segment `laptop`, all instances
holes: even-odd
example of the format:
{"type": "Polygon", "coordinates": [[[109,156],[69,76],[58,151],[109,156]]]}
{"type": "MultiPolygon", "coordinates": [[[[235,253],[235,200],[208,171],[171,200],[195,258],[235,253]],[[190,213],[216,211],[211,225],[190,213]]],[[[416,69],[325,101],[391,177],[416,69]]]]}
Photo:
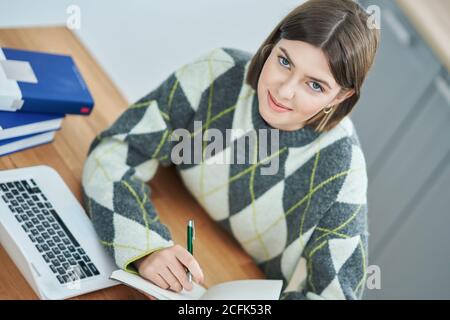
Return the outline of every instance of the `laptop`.
{"type": "Polygon", "coordinates": [[[85,211],[57,172],[49,166],[38,166],[0,171],[0,242],[29,284],[41,299],[65,299],[120,284],[108,278],[117,267],[112,259],[103,248],[92,224],[85,211]]]}

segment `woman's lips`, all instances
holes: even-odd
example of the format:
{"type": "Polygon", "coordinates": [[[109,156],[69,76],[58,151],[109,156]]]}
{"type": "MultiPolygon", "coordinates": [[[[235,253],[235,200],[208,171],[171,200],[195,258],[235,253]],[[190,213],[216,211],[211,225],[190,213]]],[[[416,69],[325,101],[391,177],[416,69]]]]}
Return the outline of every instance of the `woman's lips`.
{"type": "Polygon", "coordinates": [[[269,91],[268,92],[268,103],[270,107],[274,110],[278,112],[288,112],[293,110],[282,106],[281,106],[274,101],[269,91]]]}

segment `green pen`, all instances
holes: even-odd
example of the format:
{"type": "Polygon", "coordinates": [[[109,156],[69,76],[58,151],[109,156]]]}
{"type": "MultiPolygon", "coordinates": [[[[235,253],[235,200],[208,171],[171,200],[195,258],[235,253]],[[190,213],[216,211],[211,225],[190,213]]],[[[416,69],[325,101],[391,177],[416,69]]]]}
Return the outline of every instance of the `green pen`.
{"type": "MultiPolygon", "coordinates": [[[[191,219],[188,221],[187,228],[187,249],[193,256],[193,240],[195,240],[195,228],[194,221],[195,220],[191,219]]],[[[189,271],[188,273],[188,276],[189,282],[192,282],[192,275],[189,271]]]]}

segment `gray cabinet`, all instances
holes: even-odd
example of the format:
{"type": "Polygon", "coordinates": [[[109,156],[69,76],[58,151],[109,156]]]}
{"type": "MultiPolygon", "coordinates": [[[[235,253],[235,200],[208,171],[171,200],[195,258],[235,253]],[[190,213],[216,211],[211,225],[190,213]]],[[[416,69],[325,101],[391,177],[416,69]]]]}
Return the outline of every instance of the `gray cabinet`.
{"type": "Polygon", "coordinates": [[[363,6],[378,5],[381,9],[381,43],[374,66],[366,81],[360,101],[351,115],[358,133],[367,162],[369,183],[368,188],[369,228],[369,264],[380,266],[381,278],[381,290],[365,290],[365,299],[416,298],[450,298],[450,234],[447,230],[450,226],[450,96],[449,75],[393,1],[361,1],[363,6]]]}
{"type": "MultiPolygon", "coordinates": [[[[414,106],[401,128],[401,135],[392,138],[395,144],[388,152],[383,154],[383,158],[378,175],[372,178],[369,188],[371,213],[370,228],[375,239],[372,239],[372,256],[374,260],[386,246],[399,228],[403,228],[402,224],[409,214],[413,206],[417,205],[422,199],[433,181],[428,181],[450,149],[450,103],[446,97],[449,86],[444,77],[438,76],[433,82],[431,87],[425,95],[426,99],[419,99],[419,103],[414,106]]],[[[450,197],[450,184],[448,188],[450,197]]]]}
{"type": "MultiPolygon", "coordinates": [[[[415,199],[404,213],[389,236],[390,242],[375,263],[380,266],[381,274],[381,290],[366,290],[365,299],[450,299],[450,234],[448,230],[450,225],[450,152],[449,144],[437,146],[444,138],[443,136],[440,141],[432,142],[436,149],[442,148],[447,150],[446,154],[441,160],[428,180],[415,196],[415,199]]],[[[443,112],[448,116],[445,120],[448,124],[450,120],[450,105],[439,104],[439,98],[434,101],[436,109],[448,108],[443,112]]],[[[448,133],[449,129],[442,128],[443,121],[439,121],[436,125],[436,129],[428,128],[437,134],[447,132],[447,142],[449,137],[448,133]]]]}
{"type": "Polygon", "coordinates": [[[393,138],[398,134],[398,129],[421,96],[427,91],[430,84],[440,70],[440,65],[430,50],[421,40],[415,31],[392,1],[376,1],[370,0],[361,2],[366,9],[370,5],[378,5],[381,9],[381,41],[374,64],[363,86],[361,98],[351,116],[354,122],[363,146],[369,146],[364,150],[370,175],[373,177],[377,175],[379,167],[383,161],[385,151],[392,143],[393,138]]]}
{"type": "MultiPolygon", "coordinates": [[[[396,193],[402,182],[396,172],[398,163],[390,163],[395,167],[387,167],[386,163],[397,148],[399,142],[411,122],[417,115],[417,109],[421,110],[434,80],[441,68],[439,63],[430,50],[420,38],[417,33],[392,1],[370,1],[360,1],[364,7],[376,4],[381,10],[381,41],[374,65],[364,85],[360,101],[351,115],[358,133],[366,159],[369,179],[368,194],[369,215],[371,226],[371,231],[370,251],[376,255],[381,241],[385,236],[387,231],[404,206],[408,202],[413,191],[408,188],[403,188],[403,192],[396,193]]],[[[406,170],[414,170],[415,165],[414,161],[406,170]]],[[[402,160],[397,157],[394,161],[402,160]]]]}

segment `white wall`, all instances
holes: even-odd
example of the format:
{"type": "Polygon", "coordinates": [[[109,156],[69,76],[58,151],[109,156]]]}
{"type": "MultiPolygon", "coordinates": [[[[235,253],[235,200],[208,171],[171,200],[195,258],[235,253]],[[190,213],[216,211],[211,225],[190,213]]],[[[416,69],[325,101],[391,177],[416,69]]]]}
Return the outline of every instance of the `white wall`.
{"type": "Polygon", "coordinates": [[[0,27],[12,27],[54,25],[65,25],[69,15],[66,11],[69,5],[78,5],[81,13],[80,29],[74,31],[131,103],[153,89],[178,67],[212,48],[222,46],[233,47],[254,52],[277,24],[289,11],[300,4],[304,0],[215,0],[159,0],[155,1],[133,0],[124,1],[88,0],[0,0],[0,27]]]}

